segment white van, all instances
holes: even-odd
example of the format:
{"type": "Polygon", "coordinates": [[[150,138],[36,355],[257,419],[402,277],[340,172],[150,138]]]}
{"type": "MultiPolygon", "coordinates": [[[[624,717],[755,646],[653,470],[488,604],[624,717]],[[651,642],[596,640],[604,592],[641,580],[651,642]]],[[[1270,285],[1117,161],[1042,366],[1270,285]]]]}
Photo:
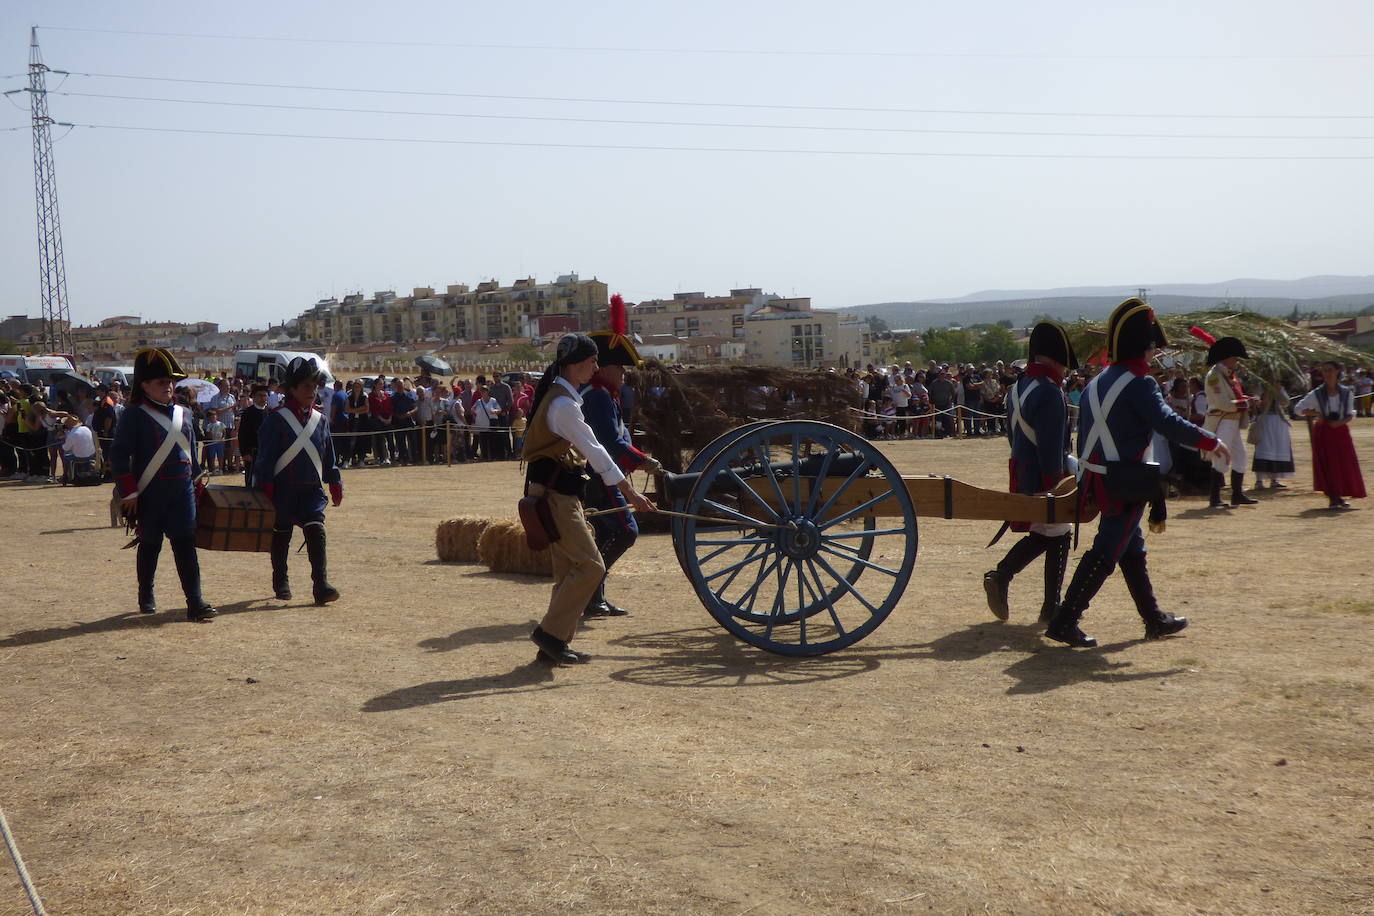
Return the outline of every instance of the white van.
{"type": "Polygon", "coordinates": [[[256,381],[265,382],[282,377],[292,359],[299,357],[315,359],[328,384],[332,384],[334,378],[328,367],[327,360],[320,354],[302,351],[260,350],[240,350],[235,353],[234,362],[234,375],[256,381]]]}
{"type": "Polygon", "coordinates": [[[132,386],[134,371],[133,366],[101,366],[94,368],[93,372],[99,382],[108,386],[116,382],[128,389],[132,386]]]}
{"type": "Polygon", "coordinates": [[[36,385],[49,385],[54,377],[70,372],[75,373],[75,366],[68,357],[58,355],[38,356],[0,355],[0,370],[10,371],[23,382],[36,385]]]}

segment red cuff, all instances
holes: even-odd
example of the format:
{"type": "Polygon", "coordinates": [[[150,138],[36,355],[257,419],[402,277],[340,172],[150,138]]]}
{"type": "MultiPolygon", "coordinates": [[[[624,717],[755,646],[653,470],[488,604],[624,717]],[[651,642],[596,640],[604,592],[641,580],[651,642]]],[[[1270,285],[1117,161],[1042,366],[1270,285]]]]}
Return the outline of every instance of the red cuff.
{"type": "Polygon", "coordinates": [[[137,485],[137,480],[133,474],[127,474],[118,476],[117,481],[121,494],[126,497],[136,491],[137,485]]]}
{"type": "Polygon", "coordinates": [[[1212,436],[1208,435],[1204,435],[1198,442],[1196,447],[1201,451],[1214,451],[1219,440],[1212,436]]]}
{"type": "Polygon", "coordinates": [[[635,470],[648,459],[648,455],[632,446],[629,446],[618,462],[618,464],[623,473],[627,473],[635,470]]]}
{"type": "Polygon", "coordinates": [[[1054,489],[1062,478],[1062,473],[1057,473],[1053,474],[1041,474],[1041,485],[1040,489],[1043,491],[1049,491],[1054,489]]]}

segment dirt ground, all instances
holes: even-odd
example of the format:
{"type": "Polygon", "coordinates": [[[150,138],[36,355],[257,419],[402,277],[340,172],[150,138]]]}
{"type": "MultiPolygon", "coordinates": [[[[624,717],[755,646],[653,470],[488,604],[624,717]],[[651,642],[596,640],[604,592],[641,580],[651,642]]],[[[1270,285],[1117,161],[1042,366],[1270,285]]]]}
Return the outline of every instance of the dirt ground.
{"type": "MultiPolygon", "coordinates": [[[[1194,621],[1181,637],[1148,643],[1119,576],[1109,581],[1083,622],[1100,647],[1073,651],[1038,636],[1039,566],[1014,584],[1012,621],[1000,624],[988,614],[979,580],[1011,541],[984,550],[995,525],[922,518],[916,572],[899,608],[867,641],[815,660],[778,658],[737,643],[711,621],[678,569],[667,535],[645,536],[615,570],[611,596],[635,615],[586,624],[575,645],[595,656],[588,666],[550,670],[536,663],[527,633],[547,602],[548,581],[435,560],[435,524],[455,515],[509,516],[519,489],[515,464],[345,471],[346,503],[329,514],[332,578],[345,597],[326,609],[271,599],[266,555],[202,551],[206,596],[222,610],[213,624],[186,623],[169,553],[164,550],[156,617],[135,614],[133,559],[107,521],[107,490],[0,484],[6,598],[0,607],[1,802],[51,914],[828,913],[1374,914],[1374,605],[1369,558],[1374,506],[1334,515],[1311,489],[1305,432],[1294,430],[1299,470],[1293,488],[1224,515],[1176,500],[1167,534],[1147,538],[1161,605],[1194,621]]],[[[904,473],[941,472],[990,488],[1005,481],[1004,441],[890,443],[884,450],[904,473]]],[[[30,912],[8,857],[0,856],[0,915],[30,912]]],[[[1374,420],[1355,428],[1366,471],[1374,467],[1374,420]]],[[[304,553],[292,555],[297,596],[309,593],[304,553]]]]}

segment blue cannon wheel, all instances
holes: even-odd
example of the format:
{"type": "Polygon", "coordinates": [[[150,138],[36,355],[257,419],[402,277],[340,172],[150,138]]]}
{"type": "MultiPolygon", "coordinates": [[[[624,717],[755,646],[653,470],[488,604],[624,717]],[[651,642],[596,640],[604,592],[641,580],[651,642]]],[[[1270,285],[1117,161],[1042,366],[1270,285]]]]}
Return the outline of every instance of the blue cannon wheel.
{"type": "Polygon", "coordinates": [[[766,651],[793,656],[820,655],[852,645],[867,636],[890,614],[911,579],[918,543],[916,512],[900,474],[874,444],[840,427],[811,421],[786,421],[758,427],[728,441],[706,465],[683,510],[689,514],[722,519],[722,524],[684,518],[678,550],[695,591],[713,617],[738,639],[766,651]],[[859,492],[875,494],[848,509],[842,509],[859,492]]]}
{"type": "MultiPolygon", "coordinates": [[[[742,436],[775,421],[754,421],[726,432],[717,437],[696,453],[683,473],[689,474],[700,473],[708,463],[730,444],[742,436]]],[[[684,573],[690,577],[690,572],[682,549],[683,519],[674,517],[671,526],[671,531],[675,552],[684,573]]],[[[676,512],[686,512],[687,496],[675,500],[673,507],[676,512]]]]}

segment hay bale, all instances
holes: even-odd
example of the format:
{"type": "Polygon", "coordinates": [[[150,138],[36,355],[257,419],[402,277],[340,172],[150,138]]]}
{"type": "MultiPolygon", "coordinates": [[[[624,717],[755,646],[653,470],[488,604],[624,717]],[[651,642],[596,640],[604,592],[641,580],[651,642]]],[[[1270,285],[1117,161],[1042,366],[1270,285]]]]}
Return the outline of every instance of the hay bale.
{"type": "Polygon", "coordinates": [[[547,550],[535,552],[528,547],[524,530],[519,521],[492,522],[484,529],[478,542],[478,553],[480,560],[495,572],[510,572],[552,577],[551,551],[547,550]]]}
{"type": "Polygon", "coordinates": [[[478,542],[485,529],[492,524],[492,520],[481,518],[457,518],[441,522],[436,531],[436,548],[438,557],[441,561],[452,562],[475,562],[479,560],[478,542]]]}

